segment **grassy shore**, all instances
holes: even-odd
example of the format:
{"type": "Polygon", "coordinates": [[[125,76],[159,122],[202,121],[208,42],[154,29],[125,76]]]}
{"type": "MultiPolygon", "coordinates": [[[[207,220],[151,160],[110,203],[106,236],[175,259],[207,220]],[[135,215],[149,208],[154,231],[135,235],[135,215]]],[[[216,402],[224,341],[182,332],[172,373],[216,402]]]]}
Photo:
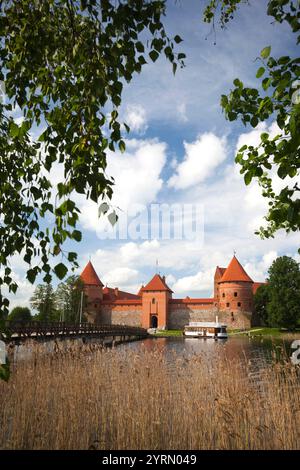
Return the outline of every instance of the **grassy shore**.
{"type": "Polygon", "coordinates": [[[157,332],[153,334],[153,336],[164,337],[179,337],[183,336],[183,331],[181,330],[157,330],[157,332]]]}
{"type": "Polygon", "coordinates": [[[176,354],[171,359],[159,350],[143,350],[137,353],[133,350],[123,348],[103,349],[96,345],[87,344],[81,347],[70,347],[68,351],[58,350],[52,354],[42,355],[37,350],[31,359],[20,362],[13,368],[11,380],[7,383],[0,382],[0,449],[7,449],[218,449],[300,449],[300,416],[299,369],[287,361],[266,366],[259,377],[248,360],[241,355],[235,360],[227,359],[226,353],[211,355],[202,354],[186,357],[176,354]]]}
{"type": "MultiPolygon", "coordinates": [[[[261,327],[257,326],[259,327],[254,327],[247,330],[230,329],[230,328],[227,329],[229,336],[242,335],[248,335],[252,337],[258,337],[265,336],[263,337],[283,338],[287,335],[296,335],[300,336],[300,331],[294,332],[294,333],[290,331],[277,328],[261,327]]],[[[153,336],[158,337],[179,337],[183,336],[183,330],[160,330],[153,334],[153,336]]]]}
{"type": "Polygon", "coordinates": [[[257,326],[259,327],[254,327],[246,331],[242,330],[230,329],[228,329],[228,333],[230,336],[237,335],[248,335],[252,337],[262,337],[283,338],[287,335],[292,336],[290,335],[300,336],[300,331],[293,332],[291,331],[278,328],[261,327],[257,326]]]}

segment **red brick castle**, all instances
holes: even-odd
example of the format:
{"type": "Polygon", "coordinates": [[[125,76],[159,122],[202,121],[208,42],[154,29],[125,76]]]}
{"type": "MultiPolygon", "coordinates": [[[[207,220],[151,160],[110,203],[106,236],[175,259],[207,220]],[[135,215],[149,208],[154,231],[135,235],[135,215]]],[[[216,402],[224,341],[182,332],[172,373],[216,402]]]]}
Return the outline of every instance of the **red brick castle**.
{"type": "Polygon", "coordinates": [[[192,298],[188,297],[180,299],[172,298],[173,292],[166,283],[165,277],[157,273],[146,286],[142,286],[137,294],[133,294],[114,288],[104,287],[91,262],[87,264],[80,276],[84,286],[84,292],[86,298],[84,312],[88,321],[105,324],[122,324],[140,326],[147,328],[176,329],[182,328],[191,321],[214,321],[217,314],[220,320],[232,328],[246,328],[250,326],[253,312],[253,295],[260,284],[253,281],[234,255],[227,268],[216,267],[214,279],[214,298],[192,298]]]}

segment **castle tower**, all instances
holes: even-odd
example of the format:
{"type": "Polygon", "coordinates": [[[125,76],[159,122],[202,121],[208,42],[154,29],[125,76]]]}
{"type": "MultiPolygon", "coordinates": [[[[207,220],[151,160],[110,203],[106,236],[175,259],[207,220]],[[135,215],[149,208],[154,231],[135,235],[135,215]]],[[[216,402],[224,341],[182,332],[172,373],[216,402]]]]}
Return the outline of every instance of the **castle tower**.
{"type": "Polygon", "coordinates": [[[98,276],[90,260],[80,275],[80,278],[84,285],[83,289],[87,300],[84,306],[84,312],[90,322],[96,322],[101,310],[101,303],[103,299],[103,285],[98,276]]]}
{"type": "Polygon", "coordinates": [[[252,290],[253,282],[235,256],[234,256],[222,276],[218,283],[218,306],[220,311],[226,312],[230,315],[230,319],[233,324],[239,319],[239,313],[242,312],[247,313],[251,316],[253,309],[253,292],[252,290]]]}
{"type": "Polygon", "coordinates": [[[168,313],[169,301],[172,297],[172,290],[166,285],[165,276],[162,277],[157,273],[146,286],[141,288],[140,293],[142,296],[142,328],[157,328],[166,329],[168,325],[168,313]]]}
{"type": "Polygon", "coordinates": [[[216,269],[214,277],[214,298],[216,302],[219,302],[219,282],[220,282],[223,275],[226,270],[226,268],[224,268],[217,266],[216,269]]]}

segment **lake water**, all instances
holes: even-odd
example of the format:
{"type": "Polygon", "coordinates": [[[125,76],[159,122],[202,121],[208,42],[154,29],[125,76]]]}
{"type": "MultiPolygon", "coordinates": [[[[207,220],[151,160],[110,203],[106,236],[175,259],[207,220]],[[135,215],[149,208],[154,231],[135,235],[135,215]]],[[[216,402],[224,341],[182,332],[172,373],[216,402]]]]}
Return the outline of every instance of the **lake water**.
{"type": "Polygon", "coordinates": [[[219,355],[226,356],[228,360],[242,359],[252,366],[254,372],[269,365],[274,357],[281,358],[290,356],[292,352],[290,348],[292,341],[284,341],[281,339],[272,340],[264,338],[249,338],[245,336],[232,336],[225,340],[220,340],[197,338],[169,337],[170,338],[148,338],[140,341],[119,345],[118,347],[126,350],[128,348],[137,352],[144,350],[151,351],[159,351],[164,354],[167,361],[171,361],[175,353],[187,358],[191,356],[200,354],[210,360],[219,355]]]}
{"type": "MultiPolygon", "coordinates": [[[[200,355],[210,361],[212,361],[219,356],[225,356],[229,360],[242,359],[250,365],[254,373],[270,364],[273,358],[290,357],[292,352],[290,348],[292,341],[284,341],[281,339],[272,340],[264,338],[249,338],[245,336],[232,336],[225,340],[220,340],[197,338],[171,337],[165,338],[147,338],[143,340],[120,344],[116,347],[126,355],[126,351],[129,349],[138,353],[142,351],[157,351],[163,354],[167,362],[172,365],[174,359],[174,355],[187,358],[193,355],[200,355]]],[[[27,359],[31,357],[31,347],[27,342],[15,347],[13,356],[15,361],[27,359]]],[[[44,353],[51,353],[54,349],[55,343],[52,341],[47,341],[43,347],[44,353]]],[[[81,339],[74,340],[64,340],[60,342],[61,347],[67,347],[75,341],[81,343],[81,339]]],[[[88,340],[88,342],[98,343],[97,339],[95,338],[88,340]]]]}

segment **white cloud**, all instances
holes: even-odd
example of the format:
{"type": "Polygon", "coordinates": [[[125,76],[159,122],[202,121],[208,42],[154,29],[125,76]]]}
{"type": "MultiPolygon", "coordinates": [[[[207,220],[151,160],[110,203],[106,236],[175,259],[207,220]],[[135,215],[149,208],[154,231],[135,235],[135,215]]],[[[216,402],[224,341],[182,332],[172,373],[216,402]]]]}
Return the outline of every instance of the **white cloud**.
{"type": "MultiPolygon", "coordinates": [[[[114,178],[115,183],[113,196],[111,202],[111,206],[120,210],[118,213],[119,217],[125,217],[127,213],[132,215],[136,213],[140,206],[145,206],[155,200],[163,184],[161,173],[166,162],[167,156],[167,148],[166,144],[156,139],[141,140],[131,139],[126,142],[126,151],[124,154],[118,153],[110,153],[108,156],[106,173],[114,178]]],[[[90,201],[88,201],[82,197],[77,197],[77,202],[81,211],[81,223],[85,229],[96,231],[100,237],[104,231],[111,231],[111,226],[105,217],[99,219],[98,214],[98,205],[90,201]]]]}
{"type": "Polygon", "coordinates": [[[214,269],[210,268],[205,271],[200,271],[195,274],[196,275],[186,276],[179,279],[172,285],[172,289],[175,293],[182,294],[187,294],[195,292],[204,291],[209,291],[212,286],[214,273],[214,269]]]}
{"type": "Polygon", "coordinates": [[[278,256],[277,251],[272,250],[265,253],[260,259],[252,261],[247,262],[244,266],[247,272],[254,281],[262,282],[266,280],[268,274],[268,270],[273,262],[278,256]]]}
{"type": "Polygon", "coordinates": [[[102,282],[110,286],[125,286],[132,282],[136,281],[139,273],[136,269],[133,269],[125,267],[120,267],[111,270],[105,274],[102,278],[102,282]]]}
{"type": "Polygon", "coordinates": [[[178,118],[179,122],[183,122],[184,123],[188,122],[187,112],[186,107],[186,103],[183,102],[177,105],[178,118]]]}
{"type": "Polygon", "coordinates": [[[147,129],[147,123],[146,112],[144,108],[140,105],[128,105],[126,109],[125,116],[125,121],[128,126],[129,126],[131,131],[140,134],[144,134],[147,129]]]}
{"type": "Polygon", "coordinates": [[[225,138],[219,138],[212,133],[205,133],[200,135],[196,141],[191,143],[184,142],[185,153],[184,160],[177,165],[176,172],[168,181],[168,185],[177,189],[185,189],[202,182],[212,175],[217,166],[221,164],[226,158],[226,142],[225,138]]]}

